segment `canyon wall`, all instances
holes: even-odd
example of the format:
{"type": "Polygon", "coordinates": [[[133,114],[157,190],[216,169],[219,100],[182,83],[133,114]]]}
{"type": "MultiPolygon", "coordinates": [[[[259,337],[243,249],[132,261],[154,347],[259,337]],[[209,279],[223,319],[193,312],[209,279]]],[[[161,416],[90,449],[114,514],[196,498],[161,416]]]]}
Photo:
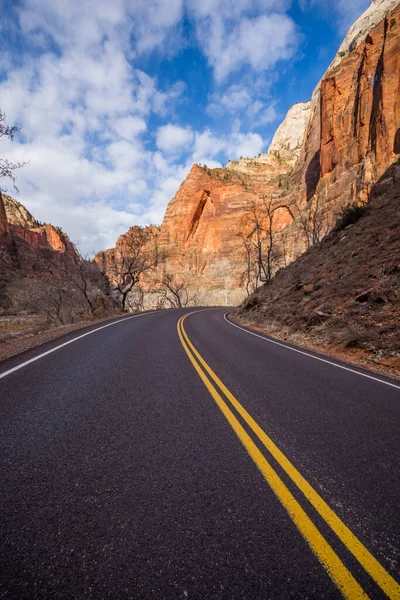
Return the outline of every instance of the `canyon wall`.
{"type": "Polygon", "coordinates": [[[21,204],[9,196],[0,193],[0,316],[3,312],[16,314],[30,312],[29,307],[33,302],[41,283],[52,274],[56,275],[61,270],[72,273],[79,262],[80,258],[75,248],[66,235],[60,229],[48,224],[41,225],[34,218],[21,204]]]}
{"type": "Polygon", "coordinates": [[[7,218],[5,206],[1,192],[0,195],[0,240],[5,238],[8,237],[9,232],[9,228],[7,218]]]}
{"type": "Polygon", "coordinates": [[[6,194],[0,194],[0,234],[4,234],[0,238],[0,249],[2,253],[2,260],[7,263],[29,268],[34,266],[38,268],[39,260],[61,262],[74,262],[78,255],[76,250],[66,234],[59,228],[49,224],[42,224],[37,221],[22,204],[6,194]]]}
{"type": "Polygon", "coordinates": [[[291,108],[285,120],[278,129],[268,152],[256,157],[227,163],[226,168],[210,169],[194,165],[167,208],[158,239],[162,268],[177,278],[188,280],[197,293],[197,304],[238,304],[249,290],[248,236],[252,226],[251,210],[256,203],[272,204],[274,208],[273,229],[279,235],[277,255],[273,267],[274,271],[287,264],[305,251],[310,244],[309,227],[319,227],[312,241],[318,240],[331,229],[341,208],[350,203],[366,203],[373,185],[400,155],[400,8],[398,0],[374,0],[369,8],[351,28],[326,74],[318,84],[310,102],[297,104],[291,108]]]}
{"type": "Polygon", "coordinates": [[[364,41],[336,66],[328,71],[320,85],[320,117],[321,123],[320,146],[320,173],[321,179],[316,191],[326,205],[359,201],[367,203],[371,187],[396,159],[400,152],[399,141],[400,115],[400,6],[398,5],[388,16],[370,30],[364,41]]]}
{"type": "Polygon", "coordinates": [[[62,325],[95,317],[112,316],[118,308],[118,301],[112,292],[109,281],[93,262],[84,260],[64,232],[58,227],[38,222],[26,209],[23,205],[9,196],[0,194],[0,343],[26,332],[31,334],[55,325],[62,325]]]}

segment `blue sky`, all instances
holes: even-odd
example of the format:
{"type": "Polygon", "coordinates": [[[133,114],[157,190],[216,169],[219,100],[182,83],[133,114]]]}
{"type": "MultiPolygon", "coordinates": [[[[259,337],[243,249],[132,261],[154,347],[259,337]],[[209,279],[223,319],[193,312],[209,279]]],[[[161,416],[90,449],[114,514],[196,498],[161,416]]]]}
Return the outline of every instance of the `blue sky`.
{"type": "Polygon", "coordinates": [[[253,156],[266,150],[276,129],[292,104],[310,99],[313,89],[333,58],[349,26],[369,6],[369,0],[335,0],[334,4],[323,0],[112,0],[0,0],[0,106],[10,122],[18,122],[23,129],[13,145],[2,143],[1,156],[28,163],[18,174],[19,199],[38,219],[60,225],[86,254],[114,245],[118,236],[134,224],[161,223],[166,206],[195,161],[216,166],[241,156],[253,156]]]}

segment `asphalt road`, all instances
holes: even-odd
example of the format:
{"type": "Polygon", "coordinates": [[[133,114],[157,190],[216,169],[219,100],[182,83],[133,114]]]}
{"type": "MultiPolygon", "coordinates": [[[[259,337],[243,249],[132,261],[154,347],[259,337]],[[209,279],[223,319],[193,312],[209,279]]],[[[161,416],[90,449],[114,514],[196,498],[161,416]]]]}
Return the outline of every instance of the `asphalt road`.
{"type": "Polygon", "coordinates": [[[83,336],[80,331],[0,364],[1,462],[0,510],[1,533],[0,599],[127,599],[140,600],[183,599],[270,600],[274,599],[399,598],[400,561],[400,489],[399,466],[400,386],[395,382],[356,369],[347,370],[250,334],[227,323],[222,308],[194,313],[188,309],[156,312],[123,320],[83,336]]]}

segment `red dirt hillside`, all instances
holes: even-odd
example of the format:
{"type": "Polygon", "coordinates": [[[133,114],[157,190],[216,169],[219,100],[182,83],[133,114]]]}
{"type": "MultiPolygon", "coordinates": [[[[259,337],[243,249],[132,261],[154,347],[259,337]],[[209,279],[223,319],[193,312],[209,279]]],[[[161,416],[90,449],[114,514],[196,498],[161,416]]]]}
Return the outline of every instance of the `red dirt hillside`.
{"type": "Polygon", "coordinates": [[[314,246],[289,266],[278,272],[270,285],[258,289],[237,313],[237,319],[243,324],[255,327],[282,339],[303,345],[308,345],[341,354],[345,351],[347,358],[361,359],[370,364],[380,364],[392,371],[393,376],[400,374],[400,161],[390,167],[372,189],[366,212],[353,224],[340,223],[321,243],[314,246]]]}

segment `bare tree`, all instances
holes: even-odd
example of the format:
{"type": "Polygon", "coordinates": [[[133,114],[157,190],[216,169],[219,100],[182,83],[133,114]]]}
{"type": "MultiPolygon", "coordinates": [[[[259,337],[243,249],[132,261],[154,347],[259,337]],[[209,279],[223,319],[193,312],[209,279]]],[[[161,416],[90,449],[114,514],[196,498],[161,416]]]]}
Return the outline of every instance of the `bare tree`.
{"type": "Polygon", "coordinates": [[[73,258],[73,263],[62,267],[66,276],[69,277],[71,285],[79,294],[83,302],[93,315],[95,309],[95,299],[100,294],[107,296],[109,295],[109,283],[108,279],[100,270],[97,264],[87,257],[83,257],[77,252],[73,258]]]}
{"type": "Polygon", "coordinates": [[[122,309],[125,309],[127,305],[127,296],[134,286],[138,284],[144,274],[148,271],[155,269],[158,263],[158,250],[156,237],[147,230],[139,226],[135,226],[129,231],[129,235],[125,237],[124,244],[118,247],[112,258],[110,267],[114,288],[121,296],[122,309]]]}
{"type": "Polygon", "coordinates": [[[307,249],[313,245],[320,242],[326,234],[328,229],[326,221],[326,216],[323,212],[319,204],[319,200],[317,196],[316,200],[312,199],[305,209],[301,209],[298,205],[299,216],[302,233],[307,249]]]}
{"type": "Polygon", "coordinates": [[[254,258],[253,247],[251,239],[243,233],[239,233],[238,236],[240,239],[243,247],[244,253],[244,257],[245,269],[242,275],[241,284],[245,287],[247,296],[248,298],[253,293],[257,286],[258,281],[257,278],[258,272],[254,258]]]}
{"type": "Polygon", "coordinates": [[[278,209],[284,208],[291,212],[287,206],[279,204],[275,204],[273,200],[264,197],[260,200],[251,202],[248,213],[248,223],[250,227],[247,238],[251,245],[255,254],[256,273],[256,282],[270,283],[276,267],[279,263],[280,255],[278,240],[278,233],[275,227],[275,214],[278,209]]]}
{"type": "Polygon", "coordinates": [[[164,273],[161,283],[161,290],[162,295],[172,308],[180,308],[188,306],[195,302],[197,294],[190,291],[188,282],[184,279],[179,279],[168,273],[164,273]]]}
{"type": "Polygon", "coordinates": [[[36,309],[45,314],[54,323],[63,325],[73,320],[73,308],[74,302],[73,295],[73,291],[71,287],[71,282],[65,271],[56,267],[52,269],[50,264],[50,269],[42,275],[41,281],[36,282],[36,289],[31,290],[33,297],[33,303],[36,309]]]}
{"type": "Polygon", "coordinates": [[[231,267],[231,261],[227,258],[223,258],[213,263],[212,268],[212,272],[215,277],[223,284],[224,300],[225,307],[229,305],[229,293],[231,289],[231,277],[230,273],[231,267]]]}
{"type": "MultiPolygon", "coordinates": [[[[27,163],[15,163],[8,160],[9,159],[0,158],[0,178],[8,178],[12,180],[14,188],[17,190],[16,183],[16,177],[14,171],[24,166],[27,163]]],[[[6,124],[6,116],[0,108],[0,141],[4,138],[12,142],[16,134],[20,129],[17,125],[12,126],[6,124]]]]}
{"type": "Polygon", "coordinates": [[[290,260],[289,244],[290,236],[290,232],[286,227],[280,234],[280,241],[281,253],[283,265],[285,267],[289,264],[290,260]]]}
{"type": "Polygon", "coordinates": [[[144,309],[145,299],[145,291],[140,285],[136,285],[129,295],[127,297],[126,305],[128,309],[136,312],[140,312],[144,309]]]}

